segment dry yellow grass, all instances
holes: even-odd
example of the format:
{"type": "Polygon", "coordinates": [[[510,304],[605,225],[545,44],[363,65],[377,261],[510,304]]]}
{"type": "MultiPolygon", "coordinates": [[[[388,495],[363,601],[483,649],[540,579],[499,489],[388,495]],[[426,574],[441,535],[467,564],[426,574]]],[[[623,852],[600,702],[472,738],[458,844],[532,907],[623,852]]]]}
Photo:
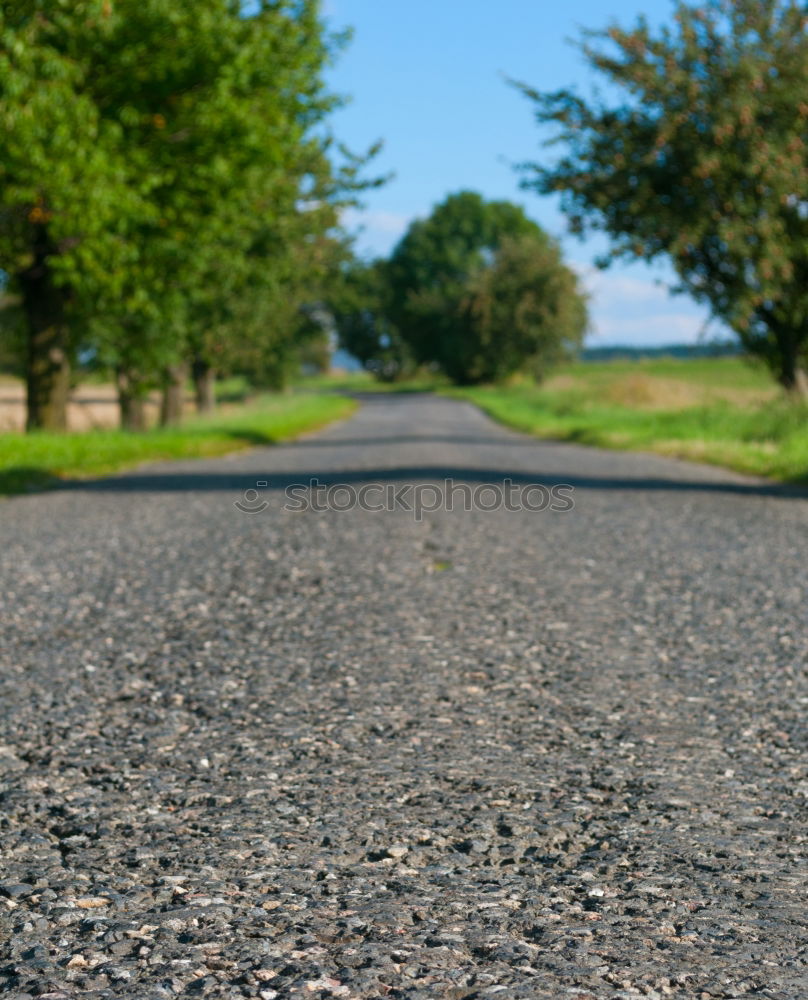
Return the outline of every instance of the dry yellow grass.
{"type": "MultiPolygon", "coordinates": [[[[110,384],[83,384],[73,390],[68,408],[68,430],[73,431],[87,431],[112,429],[119,426],[119,410],[116,388],[110,384]]],[[[0,432],[23,431],[25,424],[25,386],[20,380],[7,376],[0,376],[0,432]]],[[[159,394],[153,393],[146,402],[147,427],[156,426],[159,413],[159,394]]],[[[190,414],[195,410],[190,398],[185,404],[185,411],[190,414]]]]}
{"type": "Polygon", "coordinates": [[[603,395],[604,401],[615,405],[646,409],[679,409],[699,405],[703,400],[705,394],[703,388],[682,381],[642,374],[624,376],[607,387],[603,395]]]}
{"type": "Polygon", "coordinates": [[[711,385],[653,374],[638,373],[616,375],[595,385],[591,380],[577,375],[564,374],[549,378],[543,387],[549,391],[585,393],[594,402],[643,410],[680,410],[710,405],[716,402],[724,402],[748,407],[760,406],[777,398],[779,393],[775,384],[768,388],[735,387],[724,385],[711,385]]]}

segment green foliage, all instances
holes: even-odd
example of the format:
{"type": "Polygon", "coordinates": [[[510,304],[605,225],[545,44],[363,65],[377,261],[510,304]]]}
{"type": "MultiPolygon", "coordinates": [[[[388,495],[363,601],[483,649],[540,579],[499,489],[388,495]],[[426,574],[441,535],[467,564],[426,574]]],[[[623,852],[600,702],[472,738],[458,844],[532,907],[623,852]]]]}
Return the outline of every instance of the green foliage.
{"type": "MultiPolygon", "coordinates": [[[[163,371],[191,358],[228,371],[242,364],[268,370],[273,385],[285,379],[301,324],[300,308],[317,297],[341,211],[366,184],[360,177],[367,159],[336,149],[325,124],[338,101],[325,90],[322,73],[344,39],[326,34],[317,0],[281,0],[252,4],[248,10],[231,0],[196,0],[192,5],[160,0],[40,0],[33,3],[0,3],[0,265],[26,299],[26,275],[33,269],[54,293],[48,327],[69,326],[70,337],[50,335],[69,351],[79,345],[124,374],[132,392],[142,395],[161,380],[163,371]]],[[[32,287],[28,298],[44,296],[32,287]]]]}
{"type": "Polygon", "coordinates": [[[366,370],[383,381],[396,381],[411,376],[415,368],[412,354],[390,317],[390,295],[386,262],[380,260],[369,263],[354,261],[342,269],[330,292],[328,302],[341,346],[360,362],[366,370]]]}
{"type": "Polygon", "coordinates": [[[387,269],[391,317],[418,362],[435,365],[452,380],[464,384],[500,379],[526,367],[536,372],[581,341],[586,323],[586,310],[574,275],[563,265],[558,245],[516,205],[501,201],[486,202],[475,192],[460,192],[436,207],[429,219],[414,222],[393,253],[387,269]]]}
{"type": "Polygon", "coordinates": [[[49,263],[59,284],[69,285],[75,295],[95,293],[99,282],[111,279],[127,253],[119,235],[120,223],[127,215],[145,211],[140,185],[132,185],[117,127],[103,118],[91,95],[86,92],[87,69],[58,46],[56,33],[91,29],[97,31],[104,4],[88,0],[74,3],[5,3],[0,6],[0,138],[2,145],[0,177],[0,267],[13,278],[32,263],[33,246],[44,229],[52,250],[49,263]]]}
{"type": "Polygon", "coordinates": [[[555,141],[564,143],[566,153],[554,166],[527,165],[533,176],[526,184],[543,193],[560,192],[574,232],[601,230],[613,239],[613,249],[603,264],[616,257],[670,258],[683,289],[705,304],[735,331],[748,351],[764,359],[785,388],[808,390],[808,147],[808,36],[804,6],[791,0],[710,0],[698,6],[677,3],[674,26],[654,35],[643,19],[630,31],[614,26],[588,35],[602,45],[582,44],[589,63],[623,93],[618,99],[585,101],[568,90],[546,94],[521,86],[535,106],[538,122],[556,126],[555,141]]]}
{"type": "Polygon", "coordinates": [[[540,380],[552,366],[578,352],[582,344],[588,321],[586,303],[574,272],[563,265],[560,249],[554,241],[531,234],[515,238],[503,238],[490,266],[478,271],[460,305],[460,319],[467,332],[450,372],[457,381],[497,382],[517,372],[525,372],[540,380]]]}

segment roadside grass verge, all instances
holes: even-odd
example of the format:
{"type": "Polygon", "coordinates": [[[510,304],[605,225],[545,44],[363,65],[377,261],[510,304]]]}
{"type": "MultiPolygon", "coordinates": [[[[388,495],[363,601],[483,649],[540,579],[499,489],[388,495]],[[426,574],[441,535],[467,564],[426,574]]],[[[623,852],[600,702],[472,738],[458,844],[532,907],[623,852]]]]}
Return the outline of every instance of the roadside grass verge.
{"type": "Polygon", "coordinates": [[[571,366],[542,386],[482,387],[445,390],[447,395],[472,401],[498,422],[535,436],[615,449],[638,450],[718,465],[741,472],[792,482],[808,482],[808,406],[785,399],[761,374],[733,358],[716,361],[673,361],[651,366],[606,363],[571,366]]]}
{"type": "Polygon", "coordinates": [[[260,397],[246,406],[206,418],[192,418],[179,428],[156,429],[138,433],[109,430],[69,433],[34,432],[30,434],[0,433],[0,495],[18,494],[57,485],[60,480],[88,478],[110,474],[147,462],[163,460],[214,457],[256,446],[279,443],[349,415],[358,405],[352,400],[336,395],[296,394],[260,397]]]}

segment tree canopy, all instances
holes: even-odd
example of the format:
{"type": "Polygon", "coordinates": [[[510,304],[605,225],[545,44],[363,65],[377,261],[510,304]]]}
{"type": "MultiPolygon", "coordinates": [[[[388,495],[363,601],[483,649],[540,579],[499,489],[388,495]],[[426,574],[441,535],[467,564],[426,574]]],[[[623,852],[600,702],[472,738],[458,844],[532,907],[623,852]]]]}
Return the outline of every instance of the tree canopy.
{"type": "Polygon", "coordinates": [[[708,0],[698,6],[677,3],[674,26],[653,32],[642,18],[631,30],[616,26],[588,34],[581,47],[590,64],[616,89],[619,96],[586,100],[568,90],[545,94],[520,84],[534,105],[539,124],[555,126],[553,142],[562,144],[565,153],[553,165],[529,164],[526,185],[544,194],[559,192],[574,231],[602,230],[614,243],[603,264],[616,257],[669,258],[679,278],[679,289],[708,304],[713,314],[733,328],[748,351],[766,360],[783,387],[808,392],[808,36],[805,6],[790,0],[708,0]]]}
{"type": "Polygon", "coordinates": [[[563,263],[558,245],[516,205],[505,201],[487,201],[474,192],[459,192],[438,205],[428,219],[415,221],[394,251],[387,266],[390,318],[418,363],[436,366],[456,383],[495,381],[521,370],[541,371],[545,365],[581,343],[586,326],[586,306],[575,275],[563,263]]]}
{"type": "Polygon", "coordinates": [[[576,274],[563,264],[558,244],[550,239],[526,234],[518,237],[505,237],[496,250],[490,265],[476,272],[459,304],[459,320],[466,328],[466,349],[454,377],[460,381],[498,382],[517,372],[523,372],[540,381],[551,367],[576,354],[582,346],[588,323],[587,305],[576,274]]]}
{"type": "Polygon", "coordinates": [[[29,426],[62,426],[70,359],[80,346],[116,368],[132,397],[193,361],[210,366],[248,355],[278,373],[301,308],[318,290],[337,230],[340,207],[356,197],[365,158],[340,154],[325,125],[337,101],[324,87],[323,70],[342,42],[324,31],[317,0],[277,0],[244,6],[232,0],[197,0],[192,5],[163,0],[41,0],[0,4],[0,267],[9,275],[11,291],[20,294],[28,328],[29,426]]]}

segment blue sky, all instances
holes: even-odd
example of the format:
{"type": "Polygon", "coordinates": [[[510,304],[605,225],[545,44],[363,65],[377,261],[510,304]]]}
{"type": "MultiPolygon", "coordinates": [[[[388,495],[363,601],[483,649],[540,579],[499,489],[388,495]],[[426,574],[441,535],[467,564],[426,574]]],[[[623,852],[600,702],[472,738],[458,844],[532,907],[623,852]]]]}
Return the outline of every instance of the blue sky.
{"type": "Polygon", "coordinates": [[[613,0],[611,8],[593,0],[327,0],[323,7],[331,28],[353,27],[355,37],[328,75],[331,89],[351,97],[349,105],[334,116],[335,134],[353,150],[363,150],[382,138],[385,149],[377,161],[379,172],[395,172],[395,179],[365,197],[366,208],[347,219],[353,229],[364,227],[357,246],[367,255],[386,255],[413,218],[428,215],[432,207],[450,193],[464,189],[521,203],[535,220],[563,241],[567,260],[581,273],[591,294],[592,331],[587,343],[660,345],[696,341],[706,322],[707,312],[684,296],[673,297],[657,282],[672,277],[666,266],[614,265],[606,272],[597,272],[592,262],[604,245],[597,237],[583,242],[566,234],[564,219],[555,200],[521,190],[513,164],[556,155],[540,146],[541,136],[533,120],[530,102],[505,82],[506,75],[545,91],[571,86],[586,96],[596,81],[579,52],[565,40],[579,36],[579,27],[600,28],[612,21],[630,25],[642,12],[653,25],[671,19],[671,0],[613,0]]]}

